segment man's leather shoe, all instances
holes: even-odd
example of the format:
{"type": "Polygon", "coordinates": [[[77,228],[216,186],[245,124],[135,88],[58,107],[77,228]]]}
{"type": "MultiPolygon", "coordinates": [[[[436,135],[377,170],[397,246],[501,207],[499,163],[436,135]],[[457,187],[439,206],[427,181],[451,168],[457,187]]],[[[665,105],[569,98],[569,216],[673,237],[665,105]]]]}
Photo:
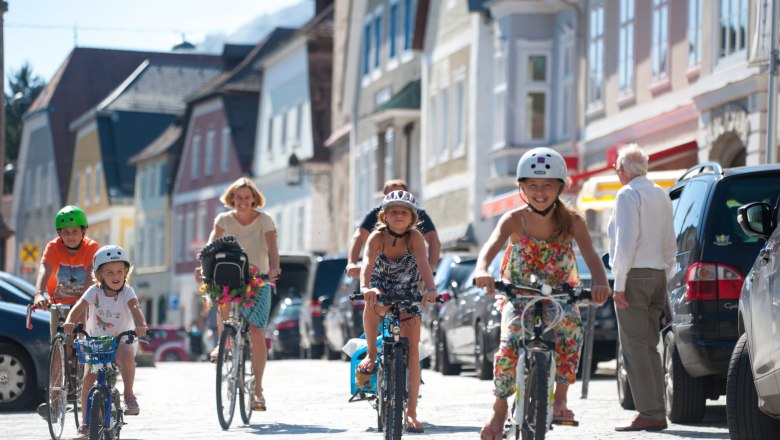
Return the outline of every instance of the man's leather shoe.
{"type": "Polygon", "coordinates": [[[614,429],[617,431],[658,431],[666,429],[668,427],[665,417],[664,419],[656,420],[646,418],[640,415],[637,415],[629,426],[617,427],[614,429]]]}

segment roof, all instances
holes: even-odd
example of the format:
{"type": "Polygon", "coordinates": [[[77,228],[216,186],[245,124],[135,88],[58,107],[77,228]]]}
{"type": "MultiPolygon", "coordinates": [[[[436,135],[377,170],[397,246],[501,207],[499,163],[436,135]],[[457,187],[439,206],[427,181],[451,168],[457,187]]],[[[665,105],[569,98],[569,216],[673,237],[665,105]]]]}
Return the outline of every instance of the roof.
{"type": "Polygon", "coordinates": [[[180,121],[177,121],[173,123],[154,140],[136,155],[131,156],[128,163],[132,165],[140,161],[160,155],[166,152],[178,142],[183,132],[180,121]]]}
{"type": "Polygon", "coordinates": [[[91,48],[74,48],[28,110],[26,117],[41,112],[47,112],[50,127],[61,200],[66,198],[70,182],[76,133],[70,131],[69,126],[74,119],[93,107],[124,80],[147,58],[156,59],[218,60],[221,58],[211,55],[163,53],[91,48]]]}
{"type": "Polygon", "coordinates": [[[421,100],[421,80],[417,79],[409,82],[400,89],[397,93],[390,97],[387,101],[376,107],[376,112],[392,109],[419,109],[421,100]]]}

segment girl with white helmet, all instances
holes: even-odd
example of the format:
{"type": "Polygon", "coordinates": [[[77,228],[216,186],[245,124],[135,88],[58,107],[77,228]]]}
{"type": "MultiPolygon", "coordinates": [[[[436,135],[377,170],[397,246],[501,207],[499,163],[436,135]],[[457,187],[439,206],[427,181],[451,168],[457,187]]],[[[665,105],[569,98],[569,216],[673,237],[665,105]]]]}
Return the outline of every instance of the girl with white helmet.
{"type": "MultiPolygon", "coordinates": [[[[108,245],[100,248],[95,255],[92,266],[94,284],[89,287],[70,312],[64,326],[65,333],[71,334],[75,326],[74,317],[83,316],[83,311],[88,310],[88,316],[86,322],[86,332],[93,336],[112,336],[128,330],[134,330],[138,336],[145,336],[148,328],[135,293],[127,281],[131,268],[131,264],[128,254],[122,247],[115,245],[108,245]]],[[[125,405],[124,415],[138,415],[140,410],[134,391],[135,364],[134,359],[137,343],[129,344],[118,344],[115,360],[121,372],[124,389],[123,398],[125,405]]],[[[85,368],[84,385],[82,391],[82,402],[86,402],[88,393],[96,378],[96,374],[85,368]]],[[[87,424],[82,424],[79,428],[79,435],[75,438],[88,438],[87,424]]],[[[86,405],[82,405],[82,420],[86,421],[86,405]]]]}
{"type": "MultiPolygon", "coordinates": [[[[365,374],[373,372],[376,366],[378,326],[381,318],[387,312],[387,307],[377,305],[377,297],[384,294],[396,296],[403,295],[417,295],[420,278],[426,287],[421,304],[425,307],[435,301],[437,295],[423,235],[415,228],[419,220],[416,201],[411,193],[401,190],[388,192],[384,198],[375,229],[368,237],[363,265],[361,269],[360,285],[366,304],[364,310],[363,321],[367,347],[367,355],[357,367],[357,374],[365,374]]],[[[408,432],[423,432],[423,425],[417,418],[416,408],[420,382],[420,365],[419,356],[420,322],[418,317],[402,316],[401,336],[408,338],[409,347],[408,360],[408,404],[406,414],[406,428],[408,432]]]]}
{"type": "MultiPolygon", "coordinates": [[[[494,280],[486,269],[500,250],[506,248],[499,276],[515,284],[528,284],[534,276],[554,288],[566,283],[575,287],[579,282],[573,245],[574,240],[592,274],[593,281],[592,292],[594,302],[602,304],[611,294],[603,264],[593,247],[586,222],[582,215],[570,208],[559,198],[568,181],[566,162],[560,154],[549,148],[534,148],[525,153],[518,162],[517,173],[518,186],[523,204],[503,215],[479,254],[475,277],[476,284],[487,289],[489,294],[494,294],[494,280]]],[[[496,398],[491,417],[480,432],[480,438],[490,440],[501,439],[508,408],[507,398],[514,394],[519,349],[522,338],[519,318],[527,300],[513,297],[497,299],[502,312],[500,345],[494,359],[494,394],[496,398]]],[[[567,392],[570,384],[574,383],[582,342],[583,329],[578,309],[574,305],[564,306],[564,315],[561,323],[554,331],[556,346],[556,379],[553,414],[555,422],[574,421],[574,414],[567,406],[567,392]]],[[[545,319],[554,312],[555,305],[545,305],[545,319]]],[[[526,314],[526,330],[534,326],[528,322],[532,314],[526,314]]]]}

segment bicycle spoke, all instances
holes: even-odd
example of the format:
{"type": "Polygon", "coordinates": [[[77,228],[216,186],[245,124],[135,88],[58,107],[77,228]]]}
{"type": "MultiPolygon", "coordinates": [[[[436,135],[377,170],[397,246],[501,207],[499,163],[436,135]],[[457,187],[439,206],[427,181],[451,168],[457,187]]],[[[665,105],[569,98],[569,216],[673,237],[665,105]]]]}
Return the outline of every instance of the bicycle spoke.
{"type": "Polygon", "coordinates": [[[220,425],[223,429],[227,429],[231,424],[235,408],[236,398],[238,365],[234,360],[234,351],[233,349],[236,345],[236,339],[235,330],[229,326],[225,326],[222,333],[218,353],[216,390],[217,394],[217,412],[220,425]]]}
{"type": "Polygon", "coordinates": [[[56,336],[51,345],[49,361],[49,379],[47,387],[47,392],[46,401],[48,412],[47,420],[50,434],[53,440],[59,440],[62,434],[64,427],[64,423],[67,407],[67,395],[68,385],[66,372],[65,345],[64,339],[60,336],[56,336]]]}

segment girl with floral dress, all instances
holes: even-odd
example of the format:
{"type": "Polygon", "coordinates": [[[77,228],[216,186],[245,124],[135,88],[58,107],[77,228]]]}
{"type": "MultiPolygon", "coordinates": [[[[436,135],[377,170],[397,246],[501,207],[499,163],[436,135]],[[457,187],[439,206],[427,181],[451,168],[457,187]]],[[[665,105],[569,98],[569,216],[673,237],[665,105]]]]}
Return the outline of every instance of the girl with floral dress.
{"type": "MultiPolygon", "coordinates": [[[[592,301],[601,305],[611,294],[603,264],[593,247],[585,220],[581,215],[567,206],[559,197],[568,180],[565,161],[559,153],[549,148],[535,148],[522,155],[517,167],[517,178],[521,197],[525,204],[503,215],[479,254],[475,279],[476,285],[487,289],[489,295],[494,293],[494,280],[487,270],[488,265],[508,241],[500,270],[500,277],[516,284],[528,284],[535,278],[555,288],[565,283],[575,287],[579,282],[572,240],[576,241],[578,247],[593,276],[592,301]]],[[[496,398],[491,417],[480,432],[481,439],[492,440],[501,439],[508,410],[507,398],[515,393],[516,370],[522,338],[520,318],[528,299],[515,296],[497,299],[502,312],[500,345],[494,360],[494,393],[496,398]]],[[[582,342],[582,323],[578,309],[573,305],[564,305],[562,321],[554,330],[556,371],[553,416],[555,421],[573,421],[574,415],[567,405],[567,392],[570,384],[574,383],[582,342]]],[[[549,323],[555,316],[555,305],[545,301],[543,318],[549,323]]],[[[532,331],[531,313],[523,317],[527,334],[532,331]]]]}

